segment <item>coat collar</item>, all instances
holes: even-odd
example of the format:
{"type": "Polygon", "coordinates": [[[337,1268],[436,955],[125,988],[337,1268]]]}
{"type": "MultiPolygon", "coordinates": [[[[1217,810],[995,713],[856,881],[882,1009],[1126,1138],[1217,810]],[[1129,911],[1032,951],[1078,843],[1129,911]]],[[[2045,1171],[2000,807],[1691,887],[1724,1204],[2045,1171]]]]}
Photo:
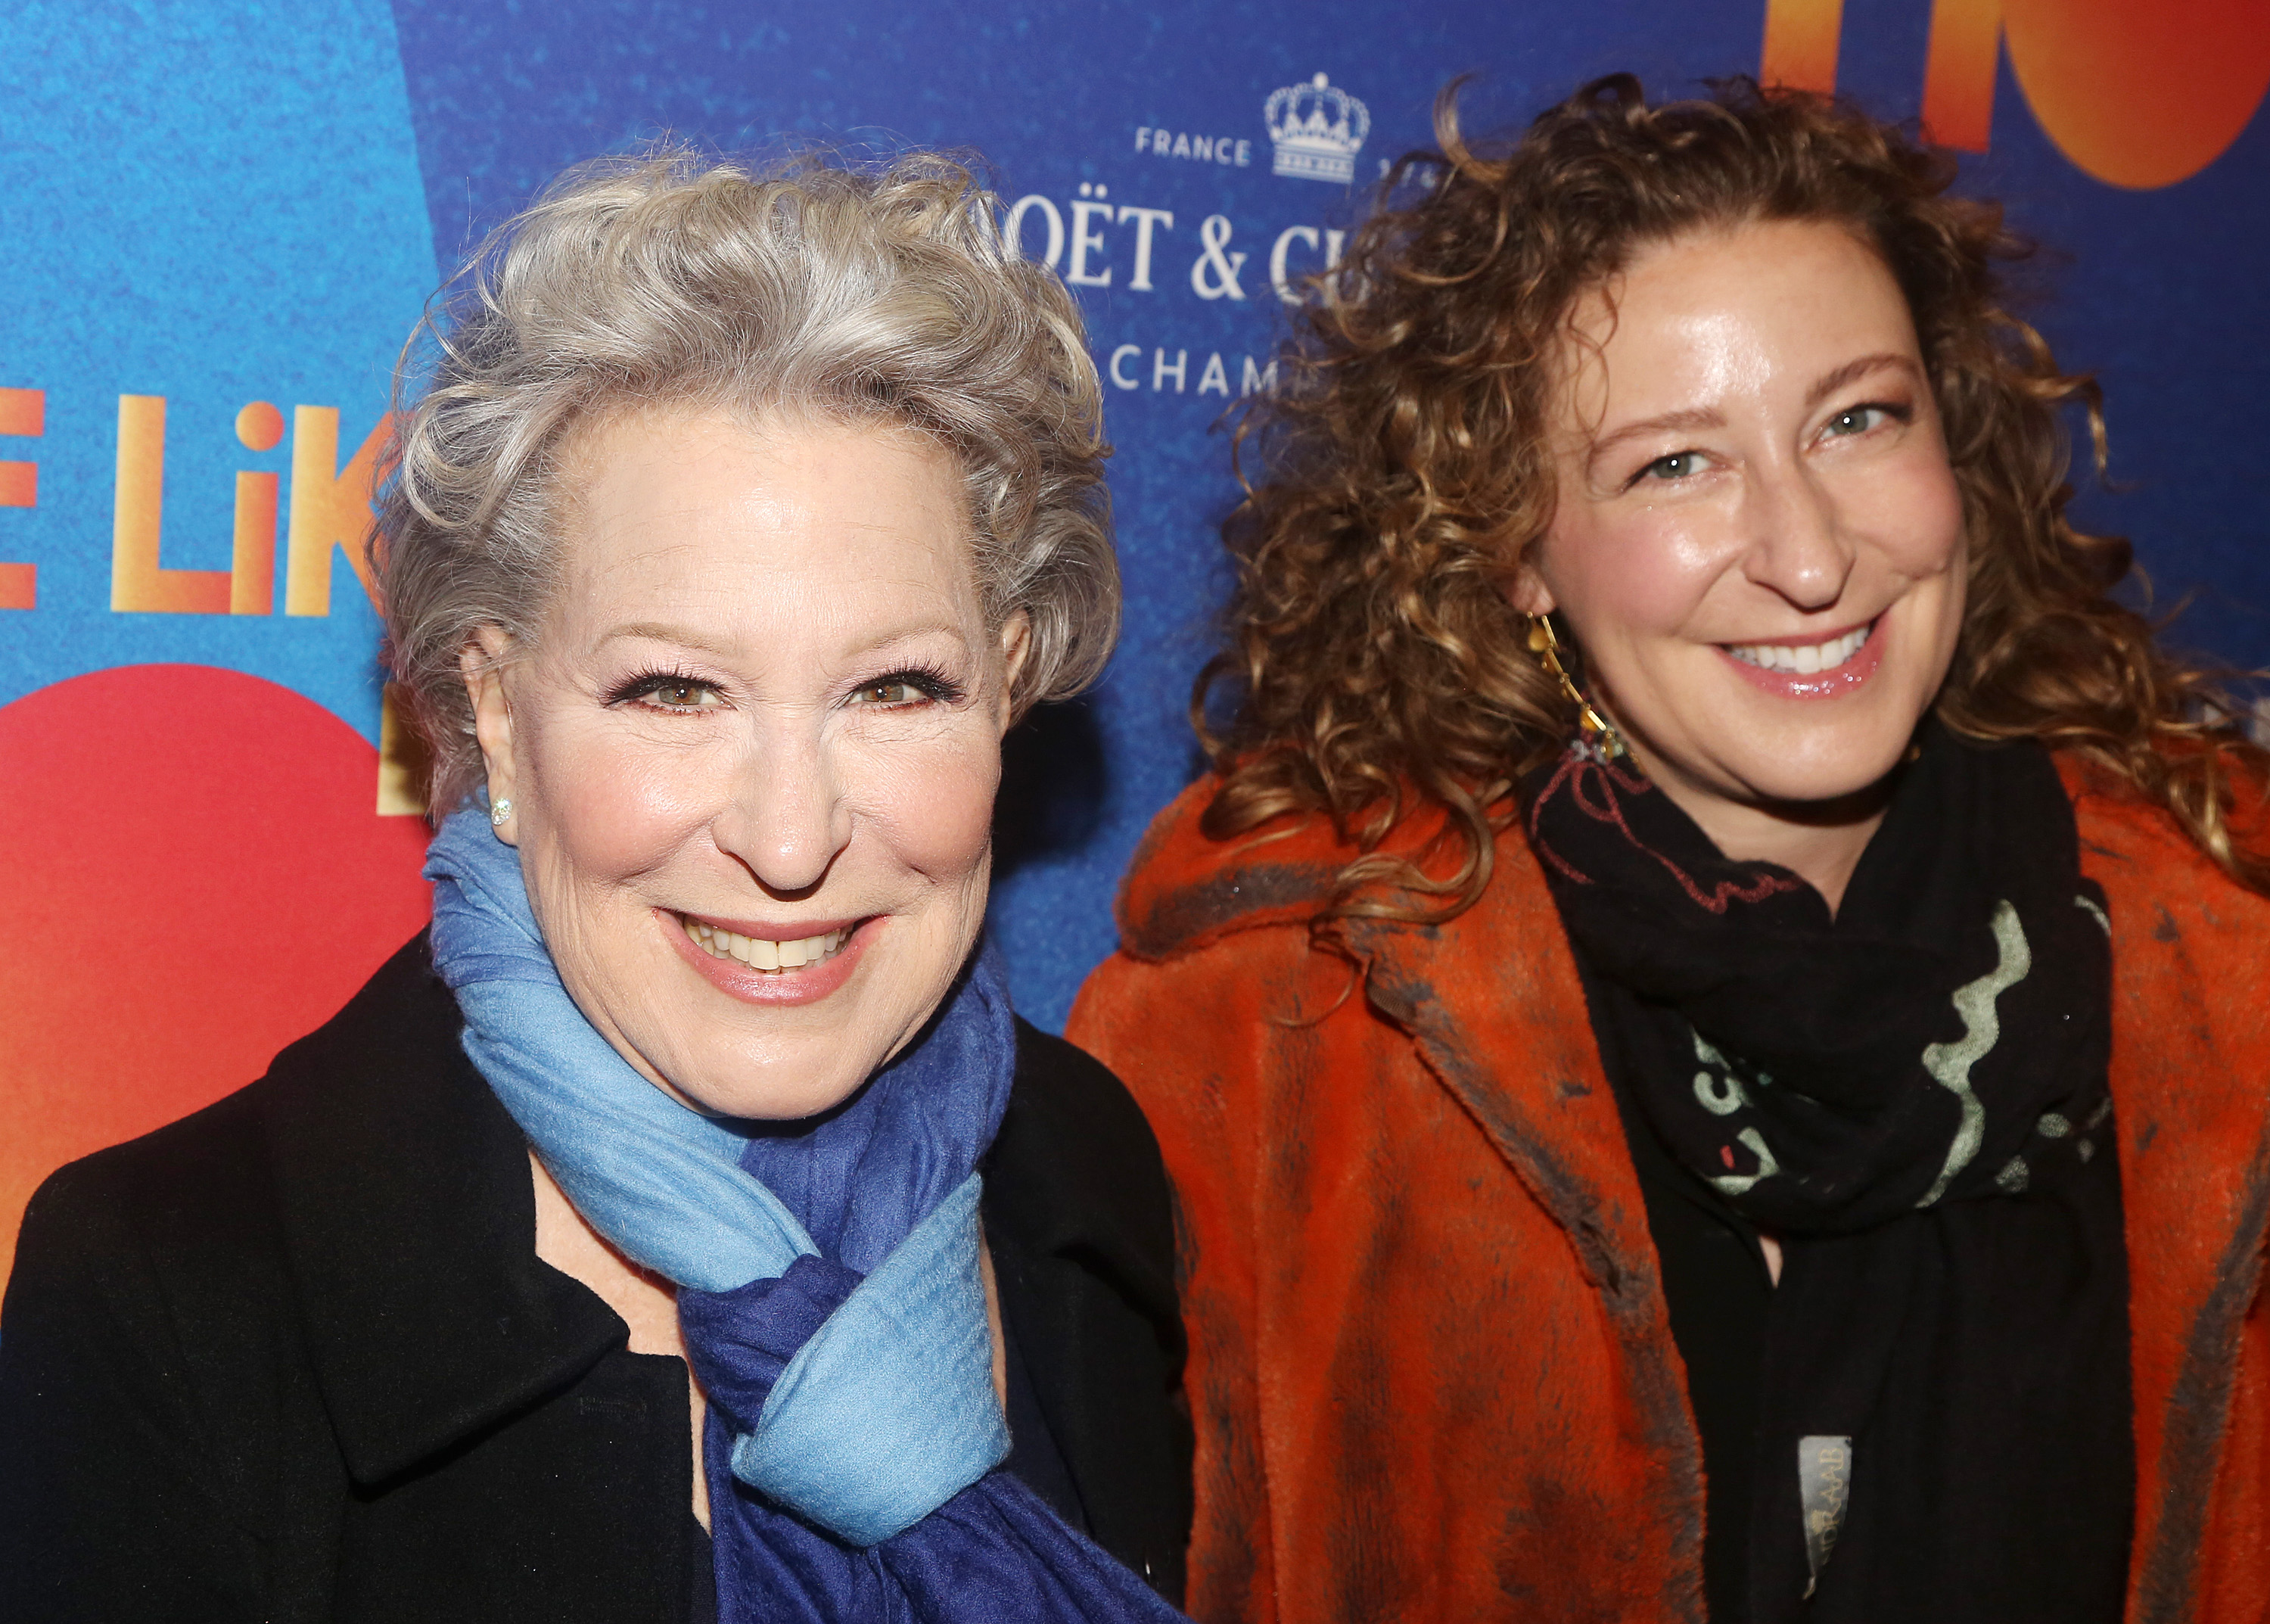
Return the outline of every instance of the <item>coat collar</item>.
{"type": "MultiPolygon", "coordinates": [[[[1585,1008],[1576,964],[1540,870],[1517,827],[1499,838],[1494,880],[1471,908],[1445,928],[1373,917],[1351,919],[1344,932],[1372,1006],[1411,1035],[1430,1068],[1473,1115],[1532,1191],[1568,1228],[1584,1272],[1621,1304],[1659,1300],[1653,1250],[1621,1120],[1588,1025],[1569,1016],[1585,1008]]],[[[1210,776],[1192,785],[1157,819],[1135,858],[1117,906],[1124,950],[1136,958],[1162,960],[1198,950],[1239,931],[1306,924],[1331,897],[1336,874],[1360,854],[1320,817],[1281,819],[1232,842],[1210,840],[1198,821],[1219,782],[1210,776]]],[[[1441,856],[1447,819],[1437,810],[1422,810],[1402,820],[1378,851],[1426,863],[1441,856]]]]}
{"type": "Polygon", "coordinates": [[[524,1138],[461,1051],[456,1003],[434,974],[423,934],[396,955],[336,1018],[279,1055],[268,1077],[263,1122],[271,1146],[283,1234],[315,1372],[348,1472],[361,1485],[382,1483],[568,1385],[628,1338],[626,1325],[591,1292],[536,1258],[533,1191],[524,1138]]]}

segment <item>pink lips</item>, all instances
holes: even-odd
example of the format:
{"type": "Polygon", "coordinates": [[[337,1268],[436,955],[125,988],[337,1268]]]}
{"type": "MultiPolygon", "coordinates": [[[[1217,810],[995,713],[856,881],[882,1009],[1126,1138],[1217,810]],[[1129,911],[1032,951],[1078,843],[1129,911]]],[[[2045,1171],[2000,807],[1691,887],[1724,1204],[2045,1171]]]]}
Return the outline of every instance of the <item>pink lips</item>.
{"type": "Polygon", "coordinates": [[[1888,628],[1886,617],[1879,615],[1861,649],[1841,665],[1826,671],[1801,673],[1763,668],[1739,659],[1721,647],[1720,655],[1737,673],[1761,691],[1777,697],[1806,700],[1829,699],[1849,693],[1863,686],[1880,670],[1888,628]]]}
{"type": "Polygon", "coordinates": [[[842,947],[821,963],[776,971],[759,971],[733,959],[719,960],[694,942],[675,914],[657,908],[657,920],[672,945],[690,966],[722,991],[749,1004],[778,1006],[793,1006],[814,1003],[832,994],[845,983],[883,920],[878,916],[860,923],[842,947]]]}

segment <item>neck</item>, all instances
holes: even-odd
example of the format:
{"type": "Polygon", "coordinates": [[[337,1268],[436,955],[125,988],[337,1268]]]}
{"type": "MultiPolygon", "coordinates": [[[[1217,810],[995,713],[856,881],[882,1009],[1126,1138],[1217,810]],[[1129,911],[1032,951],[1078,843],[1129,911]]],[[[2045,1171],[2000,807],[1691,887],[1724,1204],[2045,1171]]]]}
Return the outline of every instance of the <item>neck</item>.
{"type": "Polygon", "coordinates": [[[1883,820],[1891,791],[1889,780],[1851,796],[1820,802],[1737,802],[1704,793],[1667,774],[1656,778],[1658,786],[1696,823],[1726,858],[1740,862],[1765,861],[1792,871],[1821,894],[1834,916],[1867,844],[1883,820]]]}

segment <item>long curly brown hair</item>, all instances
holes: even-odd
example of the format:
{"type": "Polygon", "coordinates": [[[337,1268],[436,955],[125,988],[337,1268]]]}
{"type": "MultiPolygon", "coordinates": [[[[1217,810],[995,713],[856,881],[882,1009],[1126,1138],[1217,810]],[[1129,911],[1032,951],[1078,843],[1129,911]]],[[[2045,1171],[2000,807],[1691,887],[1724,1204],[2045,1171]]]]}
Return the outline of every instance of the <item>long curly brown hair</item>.
{"type": "Polygon", "coordinates": [[[1329,914],[1447,920],[1486,888],[1517,776],[1557,752],[1574,727],[1573,706],[1537,664],[1507,592],[1524,551],[1547,530],[1556,498],[1547,438],[1548,389],[1573,309],[1646,247],[1696,229],[1776,219],[1835,222],[1876,247],[1904,292],[1940,411],[1972,541],[1965,624],[1935,712],[1955,732],[1980,741],[2031,738],[2085,757],[2130,794],[2165,807],[2205,853],[2243,885],[2270,891],[2270,859],[2233,840],[2229,821],[2239,784],[2261,784],[2269,759],[2237,732],[2216,678],[2159,649],[2148,620],[2109,595],[2133,567],[2125,541],[2081,533],[2067,519],[2068,408],[2084,417],[2100,474],[2106,442],[2097,385],[2059,369],[2042,336],[2008,309],[1996,267],[2029,252],[1994,204],[1950,195],[1954,159],[1836,100],[1733,80],[1704,99],[1649,105],[1636,79],[1621,74],[1591,83],[1494,157],[1460,137],[1454,82],[1436,102],[1438,152],[1405,158],[1340,265],[1317,281],[1281,362],[1280,391],[1251,407],[1236,429],[1239,457],[1265,470],[1224,528],[1238,571],[1227,646],[1198,679],[1191,714],[1220,778],[1202,827],[1227,839],[1288,813],[1324,813],[1359,849],[1329,914]],[[1376,849],[1403,819],[1429,803],[1447,812],[1443,840],[1416,862],[1376,849]]]}

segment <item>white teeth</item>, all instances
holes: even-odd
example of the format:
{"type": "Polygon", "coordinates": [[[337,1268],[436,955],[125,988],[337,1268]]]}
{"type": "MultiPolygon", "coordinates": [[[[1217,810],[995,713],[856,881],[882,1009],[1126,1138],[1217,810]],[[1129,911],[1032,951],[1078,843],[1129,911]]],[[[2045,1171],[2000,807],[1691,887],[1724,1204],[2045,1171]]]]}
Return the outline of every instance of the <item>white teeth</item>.
{"type": "Polygon", "coordinates": [[[805,938],[777,941],[768,938],[748,937],[728,931],[691,916],[679,916],[690,938],[715,958],[737,960],[760,971],[770,972],[816,964],[835,954],[852,934],[848,927],[805,938]]]}
{"type": "Polygon", "coordinates": [[[1873,626],[1861,627],[1829,642],[1799,645],[1725,645],[1732,656],[1763,669],[1783,671],[1799,674],[1812,674],[1834,669],[1846,663],[1866,643],[1873,626]]]}

